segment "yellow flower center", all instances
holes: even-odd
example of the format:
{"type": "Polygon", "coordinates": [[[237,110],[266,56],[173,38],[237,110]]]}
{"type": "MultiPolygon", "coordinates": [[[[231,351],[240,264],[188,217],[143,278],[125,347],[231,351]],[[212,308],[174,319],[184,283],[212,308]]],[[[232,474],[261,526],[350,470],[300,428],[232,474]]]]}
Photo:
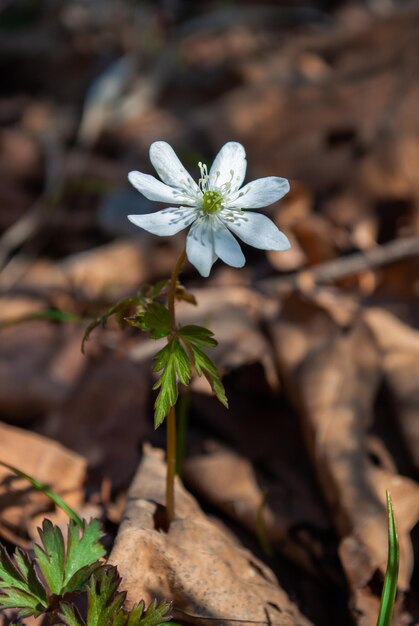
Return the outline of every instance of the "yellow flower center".
{"type": "Polygon", "coordinates": [[[213,214],[223,208],[223,198],[220,192],[212,190],[204,191],[203,198],[203,209],[205,213],[209,214],[213,214]]]}

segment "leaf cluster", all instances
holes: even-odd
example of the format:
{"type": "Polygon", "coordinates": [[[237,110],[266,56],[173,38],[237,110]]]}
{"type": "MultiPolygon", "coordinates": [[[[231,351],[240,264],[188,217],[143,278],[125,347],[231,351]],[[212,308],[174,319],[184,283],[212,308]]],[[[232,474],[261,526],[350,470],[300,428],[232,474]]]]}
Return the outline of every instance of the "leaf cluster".
{"type": "Polygon", "coordinates": [[[47,614],[54,618],[52,623],[61,623],[67,626],[158,626],[169,619],[169,604],[151,604],[146,610],[143,601],[129,611],[124,608],[126,594],[118,590],[120,578],[115,567],[102,565],[99,559],[104,556],[105,551],[100,541],[103,534],[99,520],[92,520],[88,523],[84,522],[81,531],[74,519],[69,522],[66,543],[60,528],[53,525],[49,520],[45,520],[39,532],[41,543],[34,545],[34,557],[30,556],[18,548],[11,558],[4,547],[0,545],[0,609],[15,609],[19,618],[47,614]],[[87,593],[87,616],[85,621],[70,601],[76,594],[87,593]]]}
{"type": "Polygon", "coordinates": [[[41,543],[34,545],[35,558],[30,558],[23,550],[17,549],[13,558],[9,557],[4,547],[0,545],[0,608],[17,608],[19,617],[36,616],[49,610],[56,598],[83,589],[91,575],[100,565],[98,559],[106,553],[100,542],[102,535],[101,527],[98,520],[92,520],[87,524],[85,523],[81,533],[74,519],[69,521],[66,547],[61,529],[45,519],[42,528],[38,529],[41,543]]]}
{"type": "Polygon", "coordinates": [[[87,618],[83,619],[76,607],[64,601],[60,608],[59,617],[66,626],[158,626],[170,619],[170,605],[165,602],[159,604],[155,601],[146,609],[143,601],[137,604],[129,611],[124,608],[126,597],[126,592],[118,591],[121,580],[116,568],[112,566],[103,566],[95,577],[90,578],[87,588],[87,618]]]}
{"type": "MultiPolygon", "coordinates": [[[[228,406],[225,391],[215,364],[203,348],[214,348],[217,344],[212,332],[204,327],[191,324],[174,329],[169,309],[159,300],[167,294],[168,281],[162,281],[154,285],[146,285],[139,295],[119,301],[103,315],[93,320],[86,329],[82,344],[82,351],[92,331],[99,326],[105,326],[110,317],[115,316],[121,326],[128,324],[148,333],[151,338],[157,340],[167,337],[167,344],[155,355],[154,372],[161,373],[153,388],[159,391],[155,403],[155,428],[161,425],[178,398],[178,384],[188,385],[191,379],[193,370],[200,376],[204,375],[216,396],[224,406],[228,406]]],[[[196,304],[195,297],[178,282],[175,295],[176,299],[196,304]]]]}
{"type": "Polygon", "coordinates": [[[225,391],[215,364],[201,348],[207,347],[214,348],[217,344],[211,331],[203,327],[194,325],[186,325],[178,328],[175,335],[169,338],[168,344],[156,354],[153,370],[162,373],[153,388],[160,390],[155,402],[155,429],[162,423],[172,407],[175,406],[178,396],[178,384],[187,385],[192,377],[192,367],[200,377],[204,375],[216,396],[223,405],[229,407],[225,391]]]}
{"type": "MultiPolygon", "coordinates": [[[[105,314],[94,319],[90,322],[85,331],[82,342],[82,352],[84,353],[85,345],[93,331],[100,326],[104,328],[110,318],[114,317],[121,328],[128,324],[149,333],[151,338],[159,339],[168,335],[170,331],[170,316],[167,308],[157,300],[166,295],[169,280],[165,280],[152,285],[145,285],[137,295],[122,299],[108,309],[105,314]]],[[[182,300],[196,306],[196,299],[184,286],[177,283],[175,296],[178,301],[182,300]]]]}

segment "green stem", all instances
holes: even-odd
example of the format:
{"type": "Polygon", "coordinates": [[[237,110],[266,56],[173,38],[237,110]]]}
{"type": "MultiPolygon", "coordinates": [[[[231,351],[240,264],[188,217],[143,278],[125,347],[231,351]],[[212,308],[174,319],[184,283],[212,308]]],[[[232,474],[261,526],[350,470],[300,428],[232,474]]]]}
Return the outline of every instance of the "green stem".
{"type": "Polygon", "coordinates": [[[176,470],[176,421],[175,408],[172,406],[166,419],[167,446],[166,455],[167,470],[166,479],[166,502],[167,522],[169,527],[175,516],[175,502],[174,485],[176,470]]]}
{"type": "MultiPolygon", "coordinates": [[[[176,470],[176,420],[175,407],[172,406],[166,419],[166,432],[167,444],[166,459],[167,463],[166,486],[166,503],[167,521],[169,527],[175,516],[175,501],[174,486],[176,470]]],[[[186,251],[183,250],[175,266],[169,283],[168,296],[168,308],[170,315],[170,324],[172,332],[176,332],[175,300],[178,277],[182,266],[186,259],[186,251]]]]}

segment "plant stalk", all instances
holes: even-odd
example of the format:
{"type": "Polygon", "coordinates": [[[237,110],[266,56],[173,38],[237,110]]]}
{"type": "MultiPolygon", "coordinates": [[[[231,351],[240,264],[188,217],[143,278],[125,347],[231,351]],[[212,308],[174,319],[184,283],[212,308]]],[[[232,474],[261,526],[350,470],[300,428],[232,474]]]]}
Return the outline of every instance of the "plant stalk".
{"type": "MultiPolygon", "coordinates": [[[[169,527],[175,516],[175,501],[174,486],[176,471],[176,418],[175,407],[172,406],[166,419],[166,461],[167,465],[166,484],[166,504],[167,522],[169,527]]],[[[176,332],[175,300],[178,277],[182,266],[186,259],[186,250],[183,250],[175,266],[169,283],[168,296],[168,308],[170,315],[170,324],[172,332],[176,332]]]]}
{"type": "Polygon", "coordinates": [[[166,419],[166,435],[167,439],[166,462],[167,466],[166,483],[166,504],[167,522],[169,527],[175,516],[175,501],[174,486],[176,471],[176,420],[175,407],[171,407],[168,415],[166,419]]]}

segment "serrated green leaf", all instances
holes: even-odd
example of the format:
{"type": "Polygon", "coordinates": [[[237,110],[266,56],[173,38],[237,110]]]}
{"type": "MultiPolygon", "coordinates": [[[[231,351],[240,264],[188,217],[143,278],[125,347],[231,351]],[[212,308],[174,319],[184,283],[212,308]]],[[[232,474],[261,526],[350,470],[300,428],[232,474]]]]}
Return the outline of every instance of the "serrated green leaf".
{"type": "Polygon", "coordinates": [[[127,626],[159,626],[164,623],[169,621],[171,618],[170,611],[171,613],[171,607],[170,603],[164,602],[158,603],[155,599],[147,608],[138,621],[128,622],[127,626]]]}
{"type": "Polygon", "coordinates": [[[88,599],[87,626],[101,626],[110,623],[112,618],[114,618],[121,609],[125,600],[126,594],[118,591],[118,589],[121,579],[115,567],[103,567],[98,572],[96,576],[92,576],[87,589],[88,599]]]}
{"type": "Polygon", "coordinates": [[[127,594],[118,590],[121,580],[116,568],[112,566],[104,566],[91,577],[87,589],[87,616],[86,621],[82,619],[76,609],[67,603],[63,603],[60,607],[59,617],[66,626],[158,626],[169,620],[170,605],[166,603],[158,604],[154,601],[146,611],[144,602],[135,605],[130,612],[123,607],[127,594]]]}
{"type": "Polygon", "coordinates": [[[70,520],[68,528],[67,551],[64,547],[64,539],[60,528],[52,525],[49,520],[44,520],[43,527],[39,530],[42,546],[35,544],[34,549],[38,564],[51,592],[57,595],[61,595],[78,590],[82,590],[93,569],[99,566],[98,559],[106,553],[100,542],[102,534],[101,526],[99,520],[91,520],[83,529],[80,536],[80,530],[74,521],[70,520]]]}
{"type": "Polygon", "coordinates": [[[12,608],[19,609],[18,614],[21,617],[26,617],[30,615],[39,615],[48,607],[48,601],[47,594],[37,576],[33,563],[21,550],[17,549],[13,559],[9,557],[4,547],[0,545],[0,608],[12,608]]]}
{"type": "Polygon", "coordinates": [[[158,302],[151,302],[145,306],[145,310],[137,314],[135,317],[128,320],[132,325],[137,326],[142,330],[148,332],[152,339],[159,339],[168,336],[170,332],[171,320],[169,311],[165,306],[158,302]]]}
{"type": "Polygon", "coordinates": [[[217,346],[217,342],[214,338],[214,333],[207,328],[195,325],[189,325],[181,327],[178,331],[178,334],[182,337],[191,342],[199,346],[208,347],[213,347],[217,346]]]}
{"type": "Polygon", "coordinates": [[[64,584],[64,592],[70,592],[75,590],[74,587],[73,577],[81,570],[86,567],[96,564],[99,559],[104,556],[106,552],[100,541],[103,535],[101,523],[96,519],[92,519],[86,526],[80,537],[78,526],[70,522],[68,529],[67,551],[64,584]]]}
{"type": "Polygon", "coordinates": [[[63,580],[65,569],[65,551],[63,535],[60,528],[52,524],[49,520],[45,519],[39,533],[43,545],[42,549],[38,544],[33,545],[38,564],[47,583],[52,593],[59,595],[63,586],[63,580]]]}
{"type": "Polygon", "coordinates": [[[59,618],[68,626],[85,626],[85,623],[76,607],[66,602],[62,602],[60,606],[59,618]]]}
{"type": "Polygon", "coordinates": [[[37,598],[29,592],[13,587],[6,588],[2,588],[0,594],[0,608],[5,609],[10,608],[17,609],[18,616],[22,618],[30,616],[40,616],[45,610],[44,605],[40,603],[38,598],[37,598]]]}
{"type": "Polygon", "coordinates": [[[220,402],[228,409],[228,401],[226,396],[224,387],[222,383],[215,364],[206,353],[201,350],[198,346],[191,342],[185,342],[192,354],[195,368],[199,376],[204,375],[208,381],[213,391],[220,402]]]}
{"type": "Polygon", "coordinates": [[[178,396],[178,381],[185,385],[189,383],[192,374],[188,356],[177,338],[174,338],[161,350],[156,355],[153,370],[158,371],[163,370],[161,376],[152,388],[160,390],[155,402],[155,429],[163,422],[171,407],[175,406],[178,396]]]}
{"type": "Polygon", "coordinates": [[[388,557],[386,573],[381,598],[379,614],[377,620],[377,626],[390,626],[393,612],[397,588],[399,565],[399,548],[398,535],[390,493],[386,491],[388,519],[388,557]]]}

